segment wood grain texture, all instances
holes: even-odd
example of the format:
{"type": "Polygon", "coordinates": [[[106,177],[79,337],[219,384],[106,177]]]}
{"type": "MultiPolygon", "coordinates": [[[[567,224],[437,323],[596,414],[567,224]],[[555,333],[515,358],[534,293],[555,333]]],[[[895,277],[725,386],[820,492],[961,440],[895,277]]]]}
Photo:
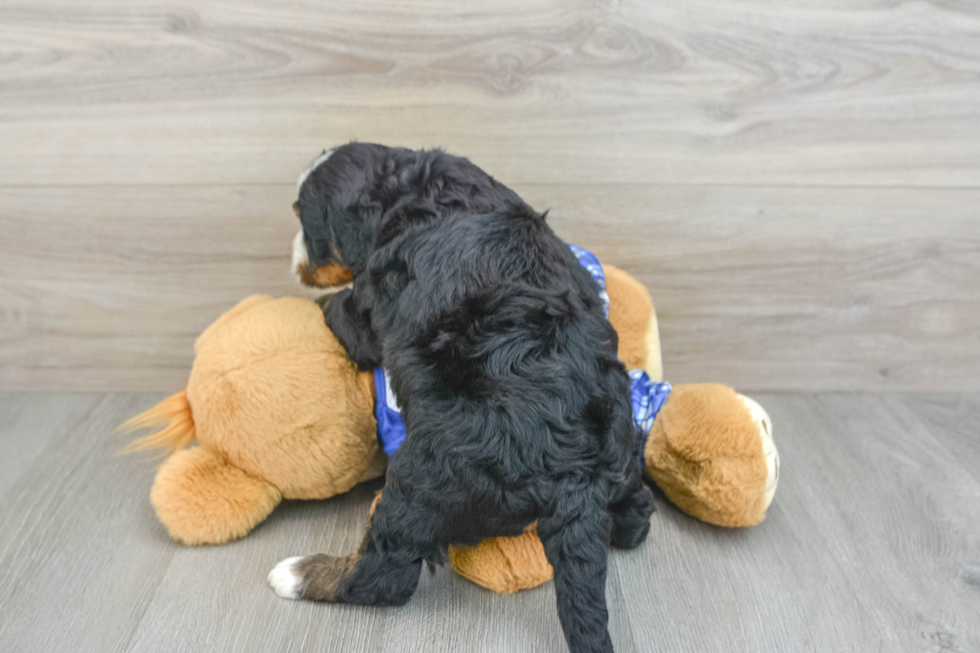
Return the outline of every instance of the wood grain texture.
{"type": "Polygon", "coordinates": [[[980,403],[975,395],[948,395],[926,394],[913,397],[892,399],[892,404],[900,404],[925,425],[929,430],[947,449],[955,454],[961,465],[973,474],[976,479],[980,482],[980,403]]]}
{"type": "MultiPolygon", "coordinates": [[[[699,651],[889,652],[980,651],[980,485],[975,427],[980,421],[980,395],[777,394],[756,396],[771,414],[783,465],[775,502],[763,524],[743,531],[715,528],[683,515],[660,494],[649,540],[635,552],[613,551],[607,591],[612,638],[618,652],[699,651]]],[[[298,603],[278,599],[265,583],[266,571],[283,556],[320,551],[341,554],[356,547],[377,482],[327,501],[285,503],[246,539],[226,546],[193,548],[175,546],[155,519],[147,499],[154,466],[138,456],[113,458],[120,442],[109,433],[114,425],[160,398],[157,394],[100,395],[0,394],[0,405],[11,418],[0,421],[0,444],[22,451],[20,475],[0,489],[0,638],[6,650],[43,650],[51,653],[245,651],[394,652],[563,650],[551,585],[510,596],[493,595],[444,569],[422,574],[418,594],[403,608],[369,608],[298,603]]]]}
{"type": "Polygon", "coordinates": [[[120,417],[146,405],[149,397],[90,395],[80,397],[18,394],[4,397],[3,405],[20,404],[12,419],[1,422],[0,443],[25,451],[33,448],[33,456],[22,456],[19,477],[4,488],[0,505],[0,641],[7,650],[85,651],[116,651],[130,639],[163,576],[175,549],[165,538],[146,499],[151,478],[128,460],[112,457],[122,443],[110,434],[120,417]],[[73,425],[56,417],[74,412],[73,425]]]}
{"type": "MultiPolygon", "coordinates": [[[[710,530],[669,508],[663,511],[671,520],[655,521],[656,562],[626,576],[630,593],[668,584],[670,601],[632,602],[630,617],[638,638],[651,644],[649,650],[884,651],[980,650],[980,593],[963,572],[975,569],[979,531],[976,512],[979,487],[951,450],[943,448],[922,424],[908,417],[887,397],[871,395],[758,395],[772,417],[782,463],[779,490],[765,523],[747,530],[710,530]]],[[[963,433],[965,423],[949,423],[963,433]]]]}
{"type": "Polygon", "coordinates": [[[760,0],[669,0],[657,3],[608,0],[368,1],[250,0],[193,4],[144,0],[0,1],[0,388],[62,390],[173,390],[187,377],[193,339],[214,317],[249,293],[298,293],[285,267],[296,222],[288,209],[297,175],[320,147],[354,138],[420,147],[442,145],[466,155],[551,213],[560,233],[632,272],[650,287],[660,312],[667,375],[675,381],[718,380],[748,390],[980,390],[980,233],[980,5],[964,0],[925,2],[793,0],[776,5],[760,0]]]}
{"type": "Polygon", "coordinates": [[[753,2],[669,0],[657,3],[604,0],[357,2],[297,0],[191,4],[145,0],[45,0],[0,4],[0,42],[5,43],[0,78],[0,173],[3,184],[227,184],[292,182],[314,149],[352,138],[413,146],[444,146],[467,154],[510,183],[707,183],[978,186],[980,172],[980,6],[971,2],[753,2]]]}
{"type": "MultiPolygon", "coordinates": [[[[640,185],[525,185],[515,188],[538,208],[551,209],[550,220],[561,237],[592,249],[602,260],[632,272],[649,288],[659,313],[666,375],[675,382],[721,381],[747,391],[849,389],[980,391],[980,221],[980,190],[640,185]]],[[[189,374],[194,338],[222,312],[252,292],[278,295],[304,292],[289,274],[289,246],[297,224],[290,208],[294,186],[98,187],[10,188],[0,196],[0,386],[9,389],[134,389],[174,391],[189,374]]]]}
{"type": "Polygon", "coordinates": [[[538,206],[554,208],[554,226],[568,241],[585,244],[603,259],[631,272],[649,288],[658,312],[666,378],[685,382],[719,381],[747,391],[829,390],[835,389],[953,391],[980,391],[980,195],[975,191],[928,191],[921,189],[734,187],[537,187],[523,191],[538,206]]]}
{"type": "Polygon", "coordinates": [[[91,410],[99,397],[92,395],[74,394],[35,395],[0,393],[0,434],[11,434],[11,437],[0,437],[3,452],[0,456],[0,495],[17,482],[30,468],[30,464],[41,455],[54,439],[58,438],[67,430],[73,429],[91,410]],[[12,437],[14,433],[30,434],[24,437],[12,437]]]}

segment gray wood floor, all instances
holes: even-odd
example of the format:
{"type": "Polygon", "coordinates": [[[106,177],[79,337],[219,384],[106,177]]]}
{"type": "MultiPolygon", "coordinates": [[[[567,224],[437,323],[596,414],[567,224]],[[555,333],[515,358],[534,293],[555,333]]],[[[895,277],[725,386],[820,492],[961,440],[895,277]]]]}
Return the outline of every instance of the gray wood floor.
{"type": "MultiPolygon", "coordinates": [[[[613,551],[607,591],[616,651],[858,651],[980,651],[980,395],[773,394],[756,396],[772,414],[783,465],[780,486],[767,520],[756,528],[734,531],[707,526],[679,513],[660,496],[649,540],[635,552],[613,551]]],[[[147,499],[154,465],[136,456],[113,457],[121,443],[111,432],[116,423],[160,398],[157,394],[0,394],[0,648],[5,651],[157,651],[169,653],[207,651],[563,651],[551,585],[509,597],[492,594],[443,569],[423,576],[418,593],[406,607],[379,609],[299,603],[278,599],[264,582],[268,568],[284,556],[319,551],[341,554],[355,547],[375,485],[323,502],[289,502],[245,540],[218,548],[187,548],[175,545],[157,523],[147,499]]]]}

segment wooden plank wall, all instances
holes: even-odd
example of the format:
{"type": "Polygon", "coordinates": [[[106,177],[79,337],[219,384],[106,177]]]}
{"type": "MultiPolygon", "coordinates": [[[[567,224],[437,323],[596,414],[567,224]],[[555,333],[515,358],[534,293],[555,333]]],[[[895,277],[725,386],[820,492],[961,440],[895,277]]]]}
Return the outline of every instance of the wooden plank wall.
{"type": "Polygon", "coordinates": [[[249,293],[297,293],[286,267],[296,222],[289,209],[297,175],[319,149],[353,138],[417,147],[442,146],[470,157],[550,214],[558,233],[636,274],[651,290],[660,315],[666,374],[674,381],[719,380],[746,390],[980,390],[980,5],[970,1],[898,2],[879,0],[667,0],[663,2],[562,0],[368,1],[243,0],[204,3],[134,0],[0,2],[0,389],[172,390],[188,374],[193,337],[224,309],[249,293]]]}

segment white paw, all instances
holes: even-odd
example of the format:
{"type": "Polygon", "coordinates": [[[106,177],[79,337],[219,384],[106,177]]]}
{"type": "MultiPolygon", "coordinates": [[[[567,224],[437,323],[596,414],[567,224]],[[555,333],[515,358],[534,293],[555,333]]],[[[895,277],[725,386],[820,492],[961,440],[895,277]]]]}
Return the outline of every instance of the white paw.
{"type": "Polygon", "coordinates": [[[278,563],[269,573],[267,579],[269,583],[275,591],[277,595],[284,598],[295,599],[300,599],[301,579],[295,570],[298,564],[303,559],[302,555],[285,559],[278,563]]]}

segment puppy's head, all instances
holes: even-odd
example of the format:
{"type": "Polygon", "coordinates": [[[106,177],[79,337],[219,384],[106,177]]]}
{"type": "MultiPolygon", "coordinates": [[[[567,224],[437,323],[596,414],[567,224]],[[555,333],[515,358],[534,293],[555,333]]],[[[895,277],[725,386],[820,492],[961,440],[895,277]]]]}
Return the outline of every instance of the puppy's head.
{"type": "MultiPolygon", "coordinates": [[[[293,210],[302,223],[300,229],[294,238],[292,252],[292,270],[302,284],[312,287],[325,288],[339,286],[352,281],[352,274],[349,268],[344,265],[332,241],[334,240],[327,225],[313,219],[311,208],[307,210],[307,220],[303,221],[303,212],[298,198],[293,205],[293,210]],[[309,232],[304,222],[310,223],[309,232]],[[320,247],[313,247],[319,241],[320,247]]],[[[302,198],[304,187],[310,176],[333,155],[333,150],[323,150],[301,175],[298,182],[298,194],[302,198]]],[[[315,202],[307,202],[308,205],[319,204],[315,202]]]]}
{"type": "Polygon", "coordinates": [[[375,180],[389,148],[373,144],[351,143],[334,149],[322,151],[300,177],[298,184],[298,198],[292,207],[302,225],[293,242],[292,267],[300,282],[310,287],[327,288],[341,286],[351,281],[366,265],[368,250],[373,238],[371,228],[380,216],[381,206],[371,195],[375,180]]]}

